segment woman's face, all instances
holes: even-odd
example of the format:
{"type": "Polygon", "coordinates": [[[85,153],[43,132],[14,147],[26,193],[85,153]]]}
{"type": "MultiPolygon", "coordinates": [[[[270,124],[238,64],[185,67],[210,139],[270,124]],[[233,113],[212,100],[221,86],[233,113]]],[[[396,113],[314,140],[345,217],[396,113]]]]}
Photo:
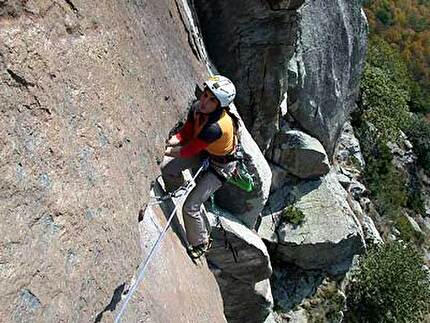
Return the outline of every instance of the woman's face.
{"type": "Polygon", "coordinates": [[[205,89],[200,98],[200,112],[204,113],[205,114],[209,114],[215,111],[219,106],[219,102],[216,98],[209,90],[205,89]]]}

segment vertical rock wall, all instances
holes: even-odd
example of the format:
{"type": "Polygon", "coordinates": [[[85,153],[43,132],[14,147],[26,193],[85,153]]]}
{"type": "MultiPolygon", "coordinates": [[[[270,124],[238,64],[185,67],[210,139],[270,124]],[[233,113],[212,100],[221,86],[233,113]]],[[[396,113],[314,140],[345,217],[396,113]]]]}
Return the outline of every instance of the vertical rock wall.
{"type": "Polygon", "coordinates": [[[247,126],[255,138],[260,147],[265,153],[279,127],[280,107],[286,93],[288,111],[305,130],[321,141],[331,158],[340,129],[354,106],[360,76],[363,65],[367,40],[367,25],[365,17],[361,10],[361,2],[357,0],[256,1],[239,1],[222,3],[211,1],[195,0],[196,6],[209,54],[221,72],[231,77],[238,86],[238,97],[237,104],[247,126]]]}
{"type": "Polygon", "coordinates": [[[194,0],[209,55],[221,73],[231,78],[237,86],[238,95],[235,101],[240,113],[258,145],[265,152],[278,128],[279,120],[279,106],[287,89],[287,73],[288,61],[293,55],[297,38],[298,18],[294,9],[298,6],[297,2],[286,6],[287,1],[248,1],[242,0],[231,2],[194,0]]]}
{"type": "Polygon", "coordinates": [[[181,1],[122,1],[39,0],[17,1],[0,1],[0,236],[0,286],[3,295],[0,310],[1,322],[50,322],[90,322],[110,303],[131,279],[140,260],[140,253],[137,220],[138,211],[147,200],[149,184],[159,172],[155,159],[162,156],[165,137],[194,94],[195,83],[203,81],[206,71],[204,64],[198,61],[189,44],[189,32],[183,22],[181,1]]]}
{"type": "Polygon", "coordinates": [[[361,72],[363,67],[367,45],[367,20],[361,8],[361,0],[308,0],[299,10],[300,19],[299,36],[294,57],[290,62],[288,70],[289,80],[288,102],[289,112],[304,129],[322,142],[330,157],[333,155],[334,147],[342,127],[350,113],[355,106],[361,72]]]}

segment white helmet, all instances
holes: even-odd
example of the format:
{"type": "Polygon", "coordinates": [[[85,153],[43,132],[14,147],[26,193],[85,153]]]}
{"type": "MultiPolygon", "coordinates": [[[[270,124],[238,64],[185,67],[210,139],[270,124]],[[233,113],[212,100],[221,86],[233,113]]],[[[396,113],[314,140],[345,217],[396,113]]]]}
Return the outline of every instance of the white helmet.
{"type": "Polygon", "coordinates": [[[220,75],[214,75],[209,78],[203,85],[208,88],[214,95],[220,103],[221,107],[228,107],[230,103],[234,100],[236,93],[236,89],[232,81],[225,77],[220,75]]]}

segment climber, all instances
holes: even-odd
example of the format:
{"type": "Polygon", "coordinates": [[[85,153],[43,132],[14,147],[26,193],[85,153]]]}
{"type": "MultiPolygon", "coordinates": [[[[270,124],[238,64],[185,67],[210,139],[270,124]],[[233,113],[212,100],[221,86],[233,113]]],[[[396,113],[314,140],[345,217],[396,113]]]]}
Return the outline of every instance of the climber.
{"type": "Polygon", "coordinates": [[[204,90],[199,100],[194,103],[189,111],[187,119],[182,129],[168,140],[164,158],[160,168],[167,192],[172,192],[183,184],[182,170],[199,167],[203,159],[209,158],[209,168],[196,181],[196,185],[188,195],[183,206],[183,215],[187,238],[190,245],[188,254],[194,259],[198,258],[205,254],[209,246],[209,237],[205,222],[204,216],[201,211],[202,204],[232,175],[236,167],[236,161],[234,157],[237,142],[236,131],[238,120],[229,110],[230,103],[234,100],[236,93],[235,85],[225,76],[216,75],[209,78],[204,84],[204,90]]]}

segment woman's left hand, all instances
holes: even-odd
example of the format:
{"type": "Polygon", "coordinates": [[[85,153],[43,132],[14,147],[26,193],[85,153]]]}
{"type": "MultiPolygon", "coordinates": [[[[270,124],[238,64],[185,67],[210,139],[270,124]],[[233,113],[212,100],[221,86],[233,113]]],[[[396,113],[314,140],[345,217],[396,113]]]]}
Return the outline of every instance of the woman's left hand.
{"type": "Polygon", "coordinates": [[[170,146],[165,149],[165,153],[163,153],[167,156],[174,157],[180,157],[180,151],[181,147],[172,147],[170,146]]]}

